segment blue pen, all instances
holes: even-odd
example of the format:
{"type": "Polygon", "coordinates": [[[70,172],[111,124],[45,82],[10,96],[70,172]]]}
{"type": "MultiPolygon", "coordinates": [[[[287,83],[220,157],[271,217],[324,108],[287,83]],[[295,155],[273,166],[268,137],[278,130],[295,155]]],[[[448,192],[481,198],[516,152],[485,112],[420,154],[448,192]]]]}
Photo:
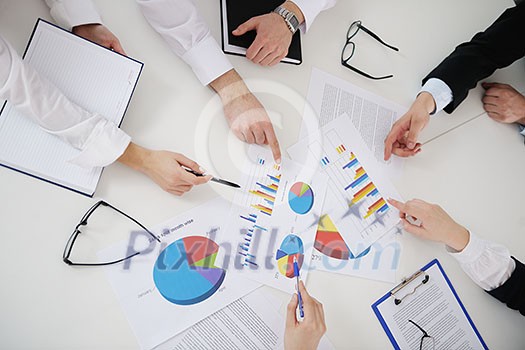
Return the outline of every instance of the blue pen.
{"type": "Polygon", "coordinates": [[[301,319],[302,318],[304,318],[303,303],[300,291],[299,290],[299,283],[300,279],[299,268],[296,257],[294,256],[293,262],[294,274],[296,278],[296,287],[298,295],[299,307],[299,311],[301,319]]]}

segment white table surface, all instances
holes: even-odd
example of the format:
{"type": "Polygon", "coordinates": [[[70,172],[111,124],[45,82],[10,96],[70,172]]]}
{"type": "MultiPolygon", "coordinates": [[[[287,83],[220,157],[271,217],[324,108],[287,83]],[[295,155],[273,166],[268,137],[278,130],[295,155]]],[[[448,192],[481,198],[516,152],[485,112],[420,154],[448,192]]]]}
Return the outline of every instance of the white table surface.
{"type": "MultiPolygon", "coordinates": [[[[232,63],[253,89],[270,112],[283,150],[297,141],[303,107],[301,97],[306,96],[311,68],[317,67],[408,107],[420,86],[420,80],[458,44],[489,25],[512,1],[448,0],[431,2],[418,0],[386,1],[340,0],[335,9],[321,14],[309,33],[303,37],[303,62],[301,66],[282,65],[269,69],[256,66],[241,57],[230,57],[232,63]],[[348,25],[358,18],[386,41],[400,48],[400,52],[380,51],[365,41],[359,48],[364,54],[375,49],[373,57],[356,56],[356,65],[377,74],[394,73],[394,79],[378,82],[367,80],[340,66],[339,57],[348,25]]],[[[62,249],[74,225],[94,200],[0,167],[0,230],[3,240],[0,258],[0,348],[12,349],[137,349],[138,345],[108,281],[102,269],[74,269],[61,262],[62,249]]],[[[423,140],[428,140],[476,116],[480,117],[428,143],[419,156],[406,162],[403,176],[394,183],[404,198],[420,198],[441,204],[452,216],[478,234],[507,245],[516,257],[525,259],[525,240],[522,235],[525,217],[520,205],[525,193],[522,180],[525,176],[524,145],[514,126],[495,123],[483,114],[479,86],[452,116],[436,116],[424,133],[423,140]]],[[[122,127],[138,143],[151,148],[175,150],[193,158],[225,177],[236,178],[245,146],[234,138],[229,132],[216,97],[209,89],[201,86],[189,68],[171,52],[164,42],[147,24],[135,3],[130,0],[96,1],[107,26],[120,38],[127,54],[147,63],[122,127]]],[[[308,278],[308,289],[324,304],[328,328],[327,335],[337,349],[388,349],[391,345],[369,306],[391,288],[391,284],[315,271],[308,278]]],[[[439,258],[476,325],[491,349],[522,349],[525,345],[525,318],[501,304],[472,283],[442,246],[404,234],[401,239],[403,247],[398,278],[408,275],[435,257],[439,258]]],[[[182,198],[165,193],[146,177],[116,163],[105,170],[96,194],[141,220],[147,226],[155,225],[220,194],[231,195],[229,190],[213,185],[200,186],[182,198]]],[[[39,0],[0,0],[0,32],[22,54],[37,17],[50,19],[45,3],[39,0]]],[[[521,60],[508,68],[497,72],[489,81],[507,82],[523,91],[525,87],[525,71],[521,60]]],[[[199,0],[197,4],[216,38],[220,38],[219,1],[199,0]]],[[[117,235],[87,242],[83,253],[94,255],[101,247],[126,237],[117,235]]],[[[264,286],[265,290],[287,303],[289,296],[264,286]]]]}

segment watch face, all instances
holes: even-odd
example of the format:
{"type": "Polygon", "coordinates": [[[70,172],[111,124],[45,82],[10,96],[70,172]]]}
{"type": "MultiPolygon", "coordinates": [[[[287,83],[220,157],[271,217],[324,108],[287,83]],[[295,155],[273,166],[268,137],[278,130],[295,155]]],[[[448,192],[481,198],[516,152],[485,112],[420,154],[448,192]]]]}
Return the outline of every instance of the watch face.
{"type": "Polygon", "coordinates": [[[295,31],[298,27],[299,25],[298,18],[297,20],[296,16],[292,16],[290,19],[290,23],[293,27],[295,31]]]}

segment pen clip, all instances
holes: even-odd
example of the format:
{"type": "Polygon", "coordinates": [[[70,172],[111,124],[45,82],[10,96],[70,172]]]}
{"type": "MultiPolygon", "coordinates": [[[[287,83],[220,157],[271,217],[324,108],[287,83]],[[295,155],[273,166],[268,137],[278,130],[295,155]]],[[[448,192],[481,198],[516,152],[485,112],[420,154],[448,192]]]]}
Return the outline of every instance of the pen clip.
{"type": "Polygon", "coordinates": [[[411,276],[402,280],[402,282],[393,289],[390,292],[390,296],[394,297],[394,301],[395,305],[399,305],[406,297],[415,293],[418,288],[425,284],[429,281],[429,275],[424,272],[423,270],[419,270],[411,276]],[[402,297],[400,298],[395,298],[395,294],[405,287],[410,283],[423,274],[425,274],[424,278],[420,283],[415,286],[413,290],[402,297]]]}

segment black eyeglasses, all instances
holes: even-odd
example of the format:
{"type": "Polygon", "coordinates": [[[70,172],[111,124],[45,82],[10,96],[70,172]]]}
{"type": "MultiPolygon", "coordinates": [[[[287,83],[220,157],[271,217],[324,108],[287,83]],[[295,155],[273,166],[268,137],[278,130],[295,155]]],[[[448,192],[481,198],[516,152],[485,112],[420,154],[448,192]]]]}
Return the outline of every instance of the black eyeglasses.
{"type": "Polygon", "coordinates": [[[361,29],[382,44],[387,47],[395,51],[399,51],[399,49],[386,43],[377,35],[370,30],[363,26],[361,21],[359,20],[352,23],[349,28],[347,32],[347,39],[341,53],[341,64],[346,67],[361,75],[370,79],[376,80],[380,80],[390,78],[394,75],[381,76],[379,77],[373,76],[353,66],[348,63],[350,59],[351,59],[355,52],[355,44],[352,40],[359,31],[361,29]]]}
{"type": "Polygon", "coordinates": [[[66,264],[74,266],[101,266],[114,264],[119,263],[140,254],[140,252],[136,252],[133,254],[124,258],[108,262],[88,263],[82,263],[72,262],[69,258],[71,254],[73,246],[77,238],[81,232],[80,227],[88,225],[88,220],[90,217],[100,206],[109,207],[130,220],[139,226],[155,240],[159,242],[161,240],[157,237],[149,230],[135,219],[118,209],[106,202],[102,200],[93,205],[84,215],[80,221],[75,228],[73,232],[68,240],[64,249],[63,256],[63,260],[66,264]]]}
{"type": "Polygon", "coordinates": [[[408,322],[412,323],[415,326],[420,330],[423,334],[420,340],[420,345],[419,349],[422,350],[434,350],[435,348],[435,341],[433,337],[429,335],[428,334],[425,330],[413,321],[409,320],[408,322]]]}

